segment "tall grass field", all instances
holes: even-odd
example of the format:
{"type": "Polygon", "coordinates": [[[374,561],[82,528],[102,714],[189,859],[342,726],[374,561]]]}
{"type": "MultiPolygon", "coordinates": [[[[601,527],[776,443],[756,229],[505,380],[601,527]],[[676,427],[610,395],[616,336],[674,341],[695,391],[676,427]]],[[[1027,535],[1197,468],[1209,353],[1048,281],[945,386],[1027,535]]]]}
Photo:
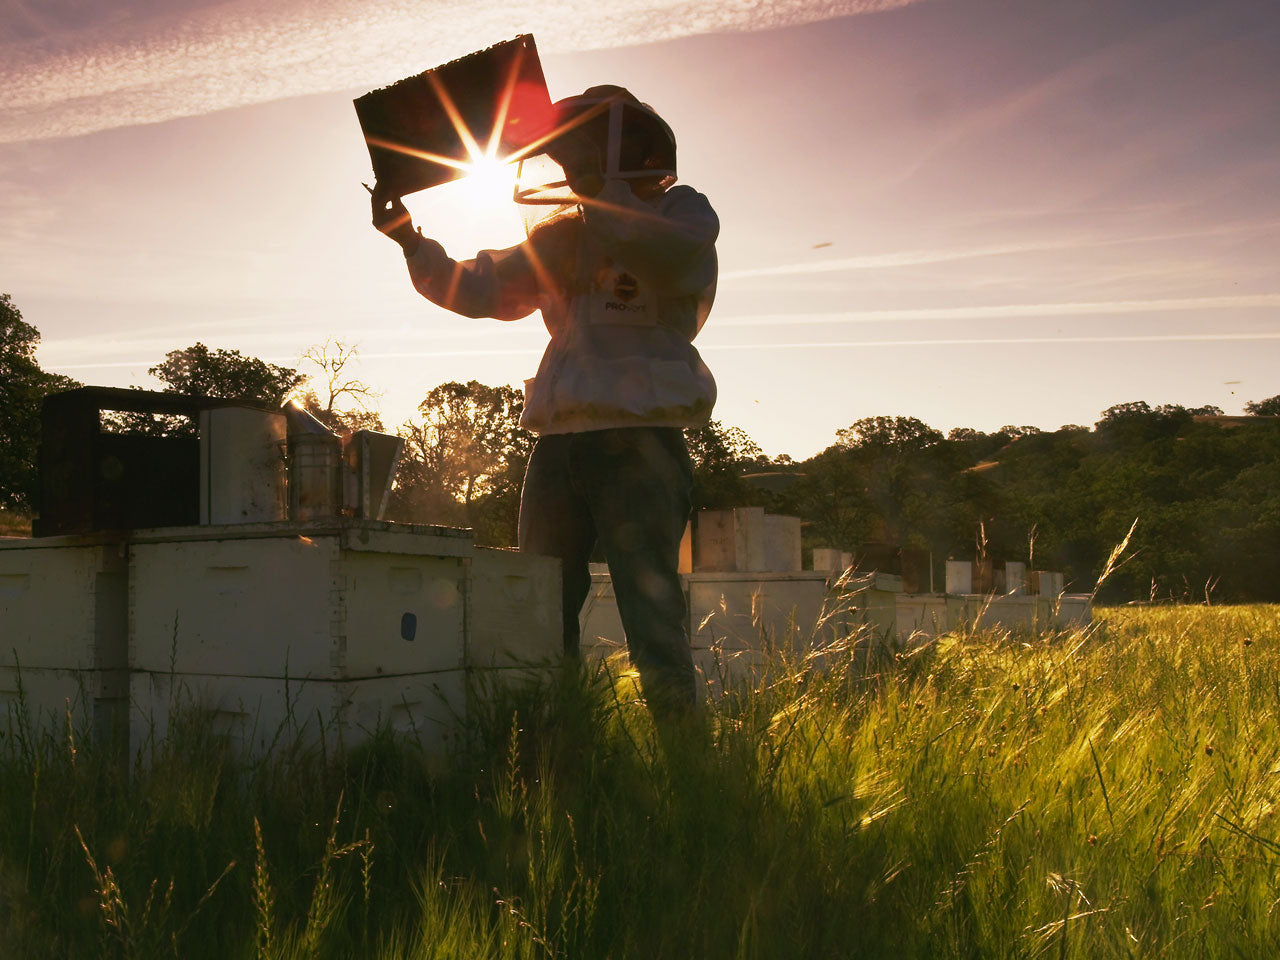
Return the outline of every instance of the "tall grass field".
{"type": "Polygon", "coordinates": [[[542,687],[497,698],[474,723],[471,748],[445,765],[429,762],[412,743],[385,733],[344,754],[296,746],[246,760],[210,734],[195,710],[181,718],[168,741],[124,767],[95,751],[74,718],[52,730],[13,708],[0,739],[0,957],[418,958],[926,958],[1268,957],[1280,955],[1280,607],[1109,609],[1089,629],[1035,639],[992,633],[948,635],[910,651],[867,657],[858,643],[814,662],[780,653],[762,677],[708,703],[699,724],[659,736],[625,671],[565,672],[542,687]]]}

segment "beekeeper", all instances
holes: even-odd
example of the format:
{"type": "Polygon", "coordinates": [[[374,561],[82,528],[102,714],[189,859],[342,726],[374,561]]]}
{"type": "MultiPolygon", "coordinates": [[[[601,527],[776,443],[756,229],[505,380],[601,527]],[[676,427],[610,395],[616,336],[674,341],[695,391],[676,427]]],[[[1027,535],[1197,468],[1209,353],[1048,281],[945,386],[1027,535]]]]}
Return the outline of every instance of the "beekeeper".
{"type": "Polygon", "coordinates": [[[373,225],[402,246],[413,285],[424,297],[463,316],[515,320],[540,309],[551,338],[534,378],[526,382],[522,426],[538,435],[522,488],[518,536],[521,551],[557,557],[562,561],[565,653],[578,655],[579,615],[590,587],[589,558],[598,539],[604,550],[632,662],[638,668],[647,701],[657,718],[689,711],[698,700],[677,557],[691,507],[691,465],[682,429],[707,423],[716,397],[715,381],[692,343],[709,313],[716,287],[718,218],[704,195],[676,181],[676,144],[671,129],[655,112],[620,86],[598,86],[555,104],[557,132],[543,155],[521,163],[515,200],[546,215],[533,218],[527,241],[509,249],[481,251],[473,260],[454,261],[439,243],[416,231],[400,199],[374,192],[373,225]]]}

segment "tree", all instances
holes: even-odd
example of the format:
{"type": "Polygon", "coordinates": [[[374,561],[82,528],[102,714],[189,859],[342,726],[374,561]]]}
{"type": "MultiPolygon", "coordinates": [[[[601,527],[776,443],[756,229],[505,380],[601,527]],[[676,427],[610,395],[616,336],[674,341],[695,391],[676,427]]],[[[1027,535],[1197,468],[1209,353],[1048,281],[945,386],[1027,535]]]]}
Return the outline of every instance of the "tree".
{"type": "Polygon", "coordinates": [[[725,427],[719,421],[711,420],[703,427],[685,430],[686,440],[694,470],[693,508],[695,512],[704,509],[729,509],[740,506],[759,505],[762,493],[742,478],[744,467],[758,467],[764,460],[763,451],[744,431],[736,427],[725,427]]]}
{"type": "Polygon", "coordinates": [[[37,485],[37,456],[40,433],[40,417],[43,400],[48,394],[80,386],[72,379],[42,371],[35,359],[35,349],[41,336],[36,328],[23,320],[21,312],[8,294],[0,294],[0,507],[24,511],[31,508],[37,485]]]}
{"type": "Polygon", "coordinates": [[[288,395],[307,378],[294,369],[273,364],[257,358],[242,355],[239,351],[220,349],[211,352],[203,343],[198,342],[189,348],[169,352],[164,361],[150,368],[147,372],[166,384],[166,392],[245,400],[275,407],[280,406],[288,395]]]}
{"type": "Polygon", "coordinates": [[[850,549],[873,538],[876,519],[874,506],[869,501],[865,475],[851,450],[836,444],[802,463],[795,482],[780,493],[776,507],[780,513],[800,516],[806,523],[803,530],[806,547],[823,546],[850,549]]]}
{"type": "MultiPolygon", "coordinates": [[[[874,417],[861,419],[837,433],[836,447],[851,453],[850,465],[860,476],[865,497],[874,510],[878,521],[871,531],[871,536],[889,543],[904,545],[910,541],[912,532],[925,525],[934,526],[936,517],[925,518],[927,513],[937,513],[941,504],[937,482],[946,472],[939,455],[946,451],[943,434],[913,417],[874,417]]],[[[927,535],[917,534],[917,541],[927,535]]]]}
{"type": "Polygon", "coordinates": [[[1002,431],[990,434],[966,427],[958,427],[948,431],[946,443],[955,453],[958,459],[964,461],[965,466],[973,466],[995,455],[1010,443],[1010,435],[1002,431]]]}
{"type": "Polygon", "coordinates": [[[1249,415],[1258,416],[1280,416],[1280,394],[1260,401],[1251,401],[1246,403],[1244,409],[1249,415]]]}
{"type": "Polygon", "coordinates": [[[1033,425],[1004,425],[997,432],[1005,435],[1012,439],[1017,439],[1023,437],[1039,435],[1042,431],[1037,427],[1033,425]]]}
{"type": "Polygon", "coordinates": [[[483,543],[515,544],[520,486],[534,437],[518,425],[525,401],[521,390],[505,385],[494,387],[471,381],[443,383],[430,391],[419,407],[420,420],[403,423],[400,433],[406,443],[390,510],[395,519],[429,523],[467,525],[476,529],[477,540],[483,543]]]}
{"type": "Polygon", "coordinates": [[[892,451],[900,455],[935,445],[944,439],[941,433],[913,417],[888,417],[880,416],[860,419],[850,426],[837,432],[836,445],[848,448],[875,448],[892,451]]]}
{"type": "Polygon", "coordinates": [[[1149,416],[1153,411],[1149,404],[1144,401],[1132,401],[1113,405],[1102,412],[1101,418],[1095,426],[1100,426],[1105,423],[1112,423],[1149,416]]]}
{"type": "Polygon", "coordinates": [[[310,347],[303,355],[300,362],[308,362],[318,367],[323,378],[321,389],[324,399],[310,383],[301,400],[303,407],[333,431],[342,434],[364,429],[382,431],[383,427],[379,414],[371,407],[378,396],[364,381],[347,376],[346,369],[349,363],[357,357],[357,347],[338,340],[326,340],[324,344],[310,347]],[[345,398],[356,405],[354,409],[339,410],[338,403],[345,398]]]}
{"type": "Polygon", "coordinates": [[[945,439],[911,418],[869,417],[840,432],[837,444],[799,465],[797,481],[782,493],[778,510],[804,518],[806,543],[854,549],[865,539],[929,547],[937,556],[973,554],[975,530],[983,530],[985,551],[995,559],[1030,559],[1032,538],[1037,568],[1063,571],[1072,589],[1088,591],[1096,582],[1111,550],[1141,519],[1129,548],[1133,558],[1107,580],[1098,596],[1107,602],[1162,597],[1258,602],[1280,598],[1280,397],[1249,406],[1258,421],[1246,424],[1196,419],[1218,408],[1132,402],[1107,408],[1094,430],[1071,424],[1051,433],[1008,426],[990,435],[959,426],[945,439]]]}

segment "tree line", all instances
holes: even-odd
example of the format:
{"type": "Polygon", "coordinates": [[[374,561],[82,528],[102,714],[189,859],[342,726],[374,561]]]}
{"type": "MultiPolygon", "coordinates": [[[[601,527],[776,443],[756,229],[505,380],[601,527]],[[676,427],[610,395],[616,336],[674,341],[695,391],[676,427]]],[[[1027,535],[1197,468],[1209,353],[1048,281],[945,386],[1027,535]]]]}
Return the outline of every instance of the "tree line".
{"type": "Polygon", "coordinates": [[[1225,418],[1218,409],[1128,402],[1109,407],[1092,426],[1065,426],[1054,432],[1010,425],[990,434],[962,427],[944,435],[912,417],[867,418],[840,432],[834,444],[804,463],[782,465],[774,471],[787,482],[762,491],[757,503],[806,519],[806,541],[855,551],[868,541],[915,547],[939,559],[986,557],[1027,562],[1032,569],[1063,570],[1071,591],[1091,592],[1114,549],[1133,529],[1124,558],[1100,589],[1099,597],[1108,601],[1174,600],[1280,601],[1280,396],[1248,405],[1249,417],[1225,418]]]}
{"type": "MultiPolygon", "coordinates": [[[[761,505],[771,512],[802,517],[805,550],[824,545],[858,554],[870,545],[910,548],[931,558],[939,577],[943,560],[981,557],[1028,562],[1034,569],[1063,570],[1072,590],[1091,591],[1116,545],[1133,529],[1128,551],[1100,590],[1101,599],[1117,601],[1160,599],[1280,601],[1280,396],[1246,404],[1247,417],[1225,418],[1217,407],[1150,406],[1140,400],[1111,406],[1092,427],[1071,425],[1052,432],[1010,425],[990,433],[963,427],[945,434],[912,417],[866,417],[839,431],[830,447],[804,461],[766,456],[743,430],[714,421],[687,434],[695,469],[695,510],[761,505]]],[[[518,426],[524,399],[520,389],[472,381],[444,383],[429,390],[413,417],[395,428],[406,444],[388,512],[388,519],[473,527],[480,544],[514,545],[521,482],[534,437],[518,426]]],[[[277,365],[230,350],[211,350],[202,343],[173,351],[149,370],[166,391],[237,398],[278,405],[291,396],[338,433],[364,428],[383,430],[373,389],[349,373],[356,350],[340,342],[328,342],[304,352],[297,368],[277,365]]],[[[33,508],[40,405],[44,396],[79,384],[40,369],[33,356],[39,337],[7,295],[0,295],[0,506],[19,513],[33,508]]]]}

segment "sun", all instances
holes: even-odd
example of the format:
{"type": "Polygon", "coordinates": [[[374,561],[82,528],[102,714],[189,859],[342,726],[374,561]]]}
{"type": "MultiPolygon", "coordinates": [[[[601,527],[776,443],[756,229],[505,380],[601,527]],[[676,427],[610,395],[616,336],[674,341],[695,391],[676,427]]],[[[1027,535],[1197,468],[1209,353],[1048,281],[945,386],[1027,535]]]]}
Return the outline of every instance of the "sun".
{"type": "Polygon", "coordinates": [[[466,168],[466,172],[459,185],[459,192],[465,196],[465,202],[475,210],[496,211],[500,209],[510,209],[513,204],[515,169],[513,164],[506,163],[491,154],[482,154],[471,161],[466,168]]]}
{"type": "Polygon", "coordinates": [[[422,227],[424,233],[443,243],[454,256],[466,257],[481,249],[499,249],[514,245],[527,238],[519,208],[514,200],[516,164],[506,163],[488,151],[476,150],[469,162],[456,164],[462,176],[405,199],[416,224],[422,227]]]}

